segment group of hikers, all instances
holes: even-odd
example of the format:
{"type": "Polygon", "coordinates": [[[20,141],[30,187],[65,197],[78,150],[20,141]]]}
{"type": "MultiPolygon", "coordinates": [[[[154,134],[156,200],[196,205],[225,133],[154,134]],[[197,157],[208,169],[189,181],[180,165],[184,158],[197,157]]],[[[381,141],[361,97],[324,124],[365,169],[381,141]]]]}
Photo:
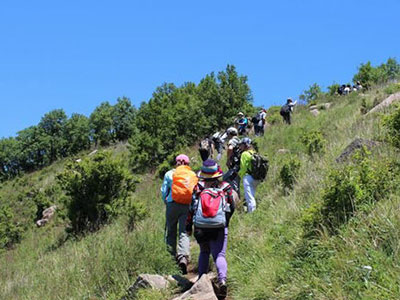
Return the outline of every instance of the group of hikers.
{"type": "Polygon", "coordinates": [[[346,84],[342,84],[342,85],[338,87],[337,93],[340,95],[346,95],[354,91],[360,91],[363,87],[360,82],[361,81],[357,81],[356,84],[355,83],[352,87],[350,84],[344,85],[346,84]]]}
{"type": "MultiPolygon", "coordinates": [[[[227,246],[229,221],[235,210],[240,198],[240,184],[242,178],[244,191],[245,204],[248,214],[256,210],[256,202],[255,195],[258,184],[265,179],[268,168],[268,160],[255,151],[252,140],[248,137],[244,114],[240,113],[235,121],[237,127],[230,127],[225,131],[214,134],[207,142],[209,148],[200,142],[199,152],[203,162],[200,170],[196,173],[191,169],[189,156],[182,154],[178,155],[175,160],[176,166],[165,174],[161,190],[162,199],[166,205],[166,241],[169,251],[175,258],[183,274],[186,274],[189,260],[189,236],[193,234],[200,247],[198,266],[199,278],[208,272],[210,253],[214,260],[218,275],[218,298],[226,298],[227,290],[227,262],[225,257],[227,246]],[[226,166],[228,170],[224,172],[218,162],[221,158],[225,147],[227,152],[227,161],[226,166]],[[212,146],[217,152],[216,159],[213,158],[214,153],[208,150],[212,146]]],[[[265,111],[261,110],[264,114],[260,120],[259,126],[265,126],[265,111]]]]}

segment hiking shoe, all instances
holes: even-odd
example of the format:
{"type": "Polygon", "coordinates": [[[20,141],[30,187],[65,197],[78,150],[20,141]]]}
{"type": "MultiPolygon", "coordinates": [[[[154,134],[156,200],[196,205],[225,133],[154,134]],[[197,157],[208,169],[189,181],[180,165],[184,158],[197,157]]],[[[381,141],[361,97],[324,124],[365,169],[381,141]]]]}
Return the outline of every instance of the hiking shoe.
{"type": "Polygon", "coordinates": [[[182,274],[186,275],[187,273],[187,267],[188,261],[186,257],[185,256],[181,256],[178,261],[178,265],[182,272],[182,274]]]}
{"type": "Polygon", "coordinates": [[[225,299],[227,295],[227,285],[225,281],[223,280],[221,281],[220,282],[218,287],[218,291],[217,295],[218,299],[225,299]]]}

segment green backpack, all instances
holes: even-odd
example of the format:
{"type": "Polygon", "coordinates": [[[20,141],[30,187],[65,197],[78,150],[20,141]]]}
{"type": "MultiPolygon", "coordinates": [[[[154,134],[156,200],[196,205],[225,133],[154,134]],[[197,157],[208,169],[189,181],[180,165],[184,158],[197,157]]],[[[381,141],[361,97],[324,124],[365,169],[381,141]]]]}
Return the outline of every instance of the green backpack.
{"type": "Polygon", "coordinates": [[[269,163],[268,159],[261,155],[257,153],[253,153],[252,156],[251,163],[251,167],[249,171],[249,173],[255,180],[259,180],[263,181],[266,177],[269,167],[269,163]]]}

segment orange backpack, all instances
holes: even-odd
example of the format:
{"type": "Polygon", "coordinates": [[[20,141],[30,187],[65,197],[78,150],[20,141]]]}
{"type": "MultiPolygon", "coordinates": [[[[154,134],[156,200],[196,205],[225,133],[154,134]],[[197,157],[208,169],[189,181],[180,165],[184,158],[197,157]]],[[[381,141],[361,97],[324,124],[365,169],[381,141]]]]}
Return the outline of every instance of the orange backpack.
{"type": "Polygon", "coordinates": [[[178,166],[175,171],[173,175],[172,190],[172,197],[173,201],[178,203],[185,204],[190,204],[192,200],[192,195],[194,187],[198,183],[198,179],[196,175],[189,166],[183,165],[185,166],[178,166]]]}

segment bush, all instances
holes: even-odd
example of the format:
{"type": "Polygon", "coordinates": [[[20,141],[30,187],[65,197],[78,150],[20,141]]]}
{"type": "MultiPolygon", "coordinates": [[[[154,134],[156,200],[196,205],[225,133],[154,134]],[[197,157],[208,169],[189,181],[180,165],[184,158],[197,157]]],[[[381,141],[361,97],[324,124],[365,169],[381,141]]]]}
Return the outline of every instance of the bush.
{"type": "Polygon", "coordinates": [[[284,163],[281,169],[280,174],[280,180],[283,187],[284,193],[287,193],[288,190],[292,190],[297,180],[297,178],[301,165],[301,163],[299,159],[295,158],[291,158],[290,160],[284,163]]]}
{"type": "Polygon", "coordinates": [[[384,197],[395,185],[395,179],[398,178],[399,171],[399,167],[398,163],[372,159],[366,150],[362,149],[355,154],[353,163],[339,170],[333,169],[328,176],[326,187],[323,191],[322,201],[314,203],[303,215],[303,223],[306,229],[306,235],[314,235],[319,230],[327,229],[329,233],[333,234],[337,232],[341,225],[346,223],[357,211],[366,210],[373,204],[384,197]]]}
{"type": "Polygon", "coordinates": [[[388,95],[393,94],[400,91],[400,82],[396,83],[390,85],[384,89],[384,92],[388,95]]]}
{"type": "Polygon", "coordinates": [[[310,131],[312,132],[304,133],[301,138],[301,142],[305,145],[307,149],[307,153],[311,156],[315,154],[320,154],[324,153],[326,141],[321,132],[319,131],[310,131]]]}
{"type": "Polygon", "coordinates": [[[22,229],[19,224],[14,222],[14,216],[9,206],[3,204],[0,207],[0,249],[9,248],[16,243],[20,241],[22,233],[22,229]]]}
{"type": "Polygon", "coordinates": [[[389,115],[383,116],[382,122],[387,131],[386,132],[386,137],[389,142],[394,146],[398,148],[400,148],[400,105],[397,105],[396,110],[392,113],[389,115]]]}
{"type": "Polygon", "coordinates": [[[267,110],[266,120],[268,123],[269,124],[273,125],[282,123],[282,118],[280,114],[280,111],[281,107],[279,106],[272,106],[267,110]]]}
{"type": "Polygon", "coordinates": [[[100,152],[93,157],[93,159],[87,158],[78,163],[74,162],[67,165],[65,171],[57,176],[61,185],[71,199],[67,204],[68,216],[71,222],[72,230],[75,233],[81,233],[85,231],[92,231],[96,230],[113,216],[120,214],[125,210],[130,193],[134,191],[136,181],[126,168],[121,160],[113,159],[110,152],[100,152]]]}

